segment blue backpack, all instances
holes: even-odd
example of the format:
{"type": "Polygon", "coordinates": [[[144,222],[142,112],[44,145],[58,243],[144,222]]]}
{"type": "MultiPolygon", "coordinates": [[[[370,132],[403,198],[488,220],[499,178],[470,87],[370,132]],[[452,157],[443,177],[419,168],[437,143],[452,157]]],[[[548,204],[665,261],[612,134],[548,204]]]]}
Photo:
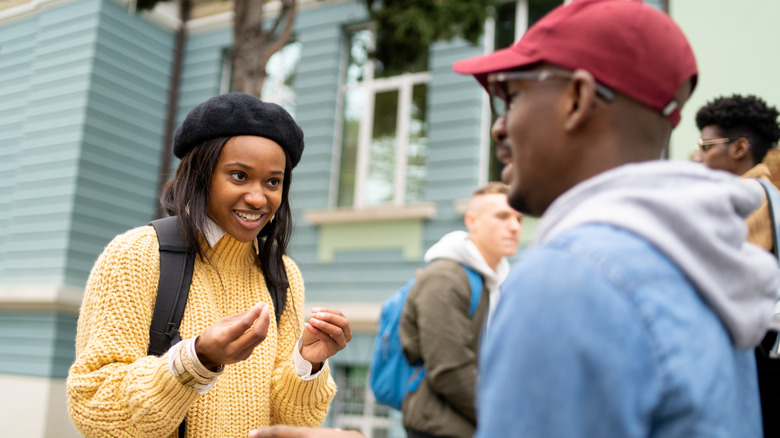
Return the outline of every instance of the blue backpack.
{"type": "MultiPolygon", "coordinates": [[[[399,409],[406,394],[415,391],[425,375],[425,369],[422,361],[416,364],[410,364],[403,352],[399,331],[401,315],[409,293],[417,278],[413,278],[391,295],[383,304],[371,362],[369,377],[369,383],[376,400],[383,404],[399,409]]],[[[468,276],[471,288],[470,317],[474,315],[480,301],[482,289],[482,276],[463,264],[468,276]]]]}

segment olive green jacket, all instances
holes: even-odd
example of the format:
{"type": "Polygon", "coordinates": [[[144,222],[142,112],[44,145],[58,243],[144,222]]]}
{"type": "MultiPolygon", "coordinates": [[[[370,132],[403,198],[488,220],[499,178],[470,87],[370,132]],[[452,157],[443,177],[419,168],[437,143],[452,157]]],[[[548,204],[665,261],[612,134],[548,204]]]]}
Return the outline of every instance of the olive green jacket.
{"type": "Polygon", "coordinates": [[[476,426],[475,399],[477,376],[477,356],[481,334],[489,308],[489,294],[483,283],[481,299],[473,318],[469,315],[471,291],[466,271],[460,263],[446,259],[438,259],[429,264],[421,274],[410,292],[401,318],[400,337],[405,354],[412,364],[422,359],[426,366],[427,374],[416,391],[407,395],[402,405],[404,427],[441,437],[472,438],[476,426]]]}

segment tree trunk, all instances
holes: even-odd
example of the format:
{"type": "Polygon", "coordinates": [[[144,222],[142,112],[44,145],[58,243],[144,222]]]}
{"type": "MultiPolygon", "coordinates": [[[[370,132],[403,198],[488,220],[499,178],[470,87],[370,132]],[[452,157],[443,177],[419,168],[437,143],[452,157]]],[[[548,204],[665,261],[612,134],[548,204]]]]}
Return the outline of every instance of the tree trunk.
{"type": "Polygon", "coordinates": [[[265,22],[264,10],[265,0],[235,0],[234,32],[231,91],[238,91],[260,97],[265,79],[265,67],[272,54],[285,46],[289,41],[292,33],[297,7],[296,0],[280,0],[281,6],[278,16],[269,21],[268,28],[264,27],[265,22]]]}
{"type": "MultiPolygon", "coordinates": [[[[176,34],[176,38],[168,97],[165,125],[165,133],[161,156],[161,164],[158,176],[158,192],[159,194],[169,177],[172,158],[172,153],[173,135],[175,127],[175,123],[184,51],[187,37],[186,25],[190,17],[192,5],[191,0],[181,0],[180,5],[180,24],[176,34]]],[[[156,218],[161,218],[165,213],[158,198],[156,204],[156,218]]]]}

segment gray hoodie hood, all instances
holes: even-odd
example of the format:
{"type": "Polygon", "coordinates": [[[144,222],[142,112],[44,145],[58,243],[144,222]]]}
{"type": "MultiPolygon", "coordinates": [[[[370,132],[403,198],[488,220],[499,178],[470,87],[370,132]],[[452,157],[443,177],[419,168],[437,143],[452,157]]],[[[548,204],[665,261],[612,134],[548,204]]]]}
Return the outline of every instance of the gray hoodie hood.
{"type": "Polygon", "coordinates": [[[584,181],[570,189],[554,201],[543,215],[531,246],[543,244],[566,230],[588,223],[605,223],[626,229],[646,239],[667,256],[683,271],[728,329],[735,345],[740,348],[752,348],[761,341],[769,324],[780,285],[780,269],[776,258],[767,251],[746,242],[747,228],[744,221],[763,201],[763,192],[759,185],[724,172],[711,170],[700,164],[687,162],[656,161],[621,166],[584,181]]]}

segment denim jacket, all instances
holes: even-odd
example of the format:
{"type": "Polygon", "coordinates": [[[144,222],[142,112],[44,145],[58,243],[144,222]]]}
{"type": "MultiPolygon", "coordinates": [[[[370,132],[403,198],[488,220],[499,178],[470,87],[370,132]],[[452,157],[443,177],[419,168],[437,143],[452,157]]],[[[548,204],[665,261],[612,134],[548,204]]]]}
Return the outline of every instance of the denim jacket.
{"type": "Polygon", "coordinates": [[[480,365],[482,381],[478,397],[478,437],[569,438],[648,437],[681,438],[759,438],[762,434],[753,351],[735,348],[724,326],[676,266],[646,241],[629,232],[607,225],[586,225],[567,232],[525,258],[505,282],[501,305],[497,308],[489,338],[483,348],[480,365]]]}
{"type": "Polygon", "coordinates": [[[538,227],[534,245],[512,269],[502,288],[501,300],[482,345],[480,356],[480,379],[477,402],[477,438],[512,437],[534,438],[621,437],[705,438],[760,437],[762,432],[753,348],[766,330],[780,279],[776,261],[766,252],[746,242],[744,219],[761,202],[761,195],[735,179],[687,163],[679,165],[668,162],[623,166],[581,183],[559,197],[546,211],[538,227]]]}

